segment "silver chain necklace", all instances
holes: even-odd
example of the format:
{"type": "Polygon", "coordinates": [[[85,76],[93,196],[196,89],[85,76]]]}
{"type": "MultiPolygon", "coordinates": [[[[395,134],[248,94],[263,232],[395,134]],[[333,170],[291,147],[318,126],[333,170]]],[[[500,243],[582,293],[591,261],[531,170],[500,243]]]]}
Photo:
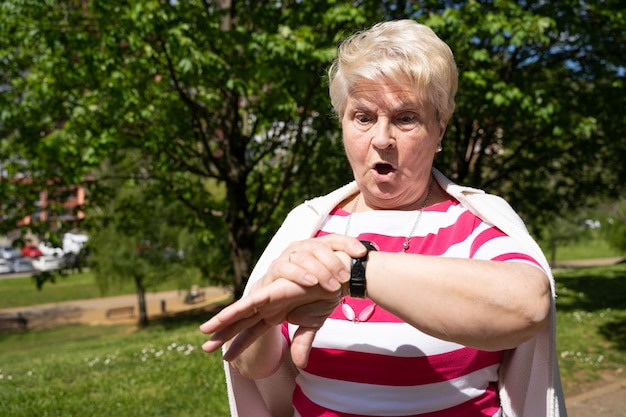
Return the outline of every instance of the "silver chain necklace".
{"type": "MultiPolygon", "coordinates": [[[[427,194],[424,203],[422,207],[418,212],[415,222],[414,222],[410,231],[402,245],[402,253],[406,253],[410,246],[410,241],[412,237],[415,232],[420,221],[423,213],[425,209],[428,205],[432,192],[433,187],[433,183],[432,178],[429,183],[427,194]]],[[[344,235],[348,235],[350,228],[352,217],[356,210],[360,201],[361,193],[359,193],[356,198],[351,211],[348,217],[345,231],[344,235]]]]}
{"type": "MultiPolygon", "coordinates": [[[[374,302],[362,309],[357,316],[352,306],[349,305],[346,301],[346,297],[342,297],[341,304],[341,312],[346,319],[356,324],[368,321],[373,315],[377,306],[374,302]]],[[[411,229],[402,246],[403,249],[401,253],[405,253],[409,249],[411,237],[416,230],[424,210],[428,205],[432,191],[433,185],[432,177],[429,183],[427,194],[423,206],[419,211],[416,219],[411,229]]],[[[344,235],[348,235],[349,230],[353,213],[355,213],[360,199],[361,193],[359,193],[356,198],[351,211],[348,217],[344,235]]]]}

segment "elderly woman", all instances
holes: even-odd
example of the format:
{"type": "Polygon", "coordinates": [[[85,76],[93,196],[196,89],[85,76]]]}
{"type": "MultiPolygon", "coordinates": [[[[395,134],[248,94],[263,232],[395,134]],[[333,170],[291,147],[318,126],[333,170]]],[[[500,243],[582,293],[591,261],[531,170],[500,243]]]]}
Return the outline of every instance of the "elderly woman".
{"type": "Polygon", "coordinates": [[[214,336],[202,346],[210,353],[224,345],[232,415],[246,416],[529,416],[565,416],[555,355],[553,285],[548,263],[516,214],[502,199],[451,182],[432,166],[454,108],[458,74],[451,49],[428,28],[409,20],[381,23],[344,41],[329,72],[331,102],[341,122],[345,151],[356,181],[327,195],[306,202],[293,210],[264,252],[252,274],[244,297],[202,325],[201,330],[214,336]]]}

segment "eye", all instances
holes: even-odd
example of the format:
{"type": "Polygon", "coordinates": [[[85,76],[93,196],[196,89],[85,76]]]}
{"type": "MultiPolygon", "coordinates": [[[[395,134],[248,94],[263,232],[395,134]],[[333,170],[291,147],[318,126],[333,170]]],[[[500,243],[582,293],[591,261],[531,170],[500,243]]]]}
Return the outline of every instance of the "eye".
{"type": "Polygon", "coordinates": [[[406,113],[402,113],[396,118],[396,122],[400,125],[404,126],[408,126],[413,125],[418,123],[418,117],[415,113],[409,112],[404,112],[406,113]]]}
{"type": "Polygon", "coordinates": [[[354,118],[360,123],[362,124],[366,124],[370,122],[371,122],[372,118],[366,114],[364,113],[357,113],[354,118]]]}

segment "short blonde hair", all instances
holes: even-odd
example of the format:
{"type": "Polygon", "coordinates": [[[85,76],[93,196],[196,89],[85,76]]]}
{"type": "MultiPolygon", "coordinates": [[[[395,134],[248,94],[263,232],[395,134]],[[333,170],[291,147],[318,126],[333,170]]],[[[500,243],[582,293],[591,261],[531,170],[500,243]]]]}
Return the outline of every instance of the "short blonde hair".
{"type": "Polygon", "coordinates": [[[458,82],[458,72],[451,49],[428,27],[411,20],[399,20],[379,23],[367,30],[354,34],[342,42],[338,49],[338,55],[328,71],[330,96],[332,105],[339,118],[343,117],[349,93],[359,79],[375,80],[385,77],[396,83],[412,83],[416,93],[435,107],[437,120],[447,122],[455,109],[455,98],[458,82]]]}

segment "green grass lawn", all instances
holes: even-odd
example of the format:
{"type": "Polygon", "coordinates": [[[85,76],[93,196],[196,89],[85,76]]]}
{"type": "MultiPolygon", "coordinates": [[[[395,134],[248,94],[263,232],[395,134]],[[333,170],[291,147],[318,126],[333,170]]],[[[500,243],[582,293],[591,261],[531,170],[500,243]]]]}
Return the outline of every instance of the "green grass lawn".
{"type": "MultiPolygon", "coordinates": [[[[92,272],[83,272],[57,277],[55,283],[46,283],[41,290],[37,289],[33,278],[26,276],[20,278],[0,279],[0,309],[48,303],[52,303],[82,299],[86,299],[127,294],[133,294],[135,290],[131,282],[112,286],[104,292],[99,290],[92,272]]],[[[159,285],[149,291],[178,290],[187,290],[191,286],[186,282],[171,281],[159,285]]]]}
{"type": "Polygon", "coordinates": [[[0,334],[0,412],[3,417],[52,416],[146,416],[180,417],[209,416],[229,416],[221,358],[218,354],[209,355],[201,351],[200,346],[205,338],[198,330],[198,324],[207,318],[197,316],[178,323],[164,323],[154,322],[145,330],[136,330],[131,326],[78,326],[21,333],[0,334]]]}
{"type": "MultiPolygon", "coordinates": [[[[153,321],[148,328],[139,331],[132,326],[75,326],[49,330],[32,330],[24,332],[0,333],[0,408],[2,417],[51,416],[209,416],[216,417],[229,416],[220,354],[207,355],[199,349],[205,338],[198,330],[198,325],[208,318],[209,312],[197,315],[164,321],[153,321]]],[[[568,394],[579,393],[583,385],[609,372],[619,376],[626,365],[626,264],[610,266],[556,271],[557,288],[558,350],[564,385],[568,394]]],[[[78,277],[75,282],[77,288],[84,284],[78,277]]]]}
{"type": "MultiPolygon", "coordinates": [[[[558,262],[578,260],[604,258],[617,257],[624,254],[613,248],[603,239],[598,235],[599,231],[595,233],[591,233],[588,238],[575,241],[567,245],[557,247],[556,252],[556,261],[558,262]]],[[[547,257],[551,256],[546,243],[542,243],[542,248],[547,257]]]]}
{"type": "Polygon", "coordinates": [[[557,293],[557,347],[559,352],[562,375],[566,389],[576,392],[576,386],[598,378],[605,372],[623,376],[626,365],[626,263],[616,265],[556,271],[557,293]]]}
{"type": "Polygon", "coordinates": [[[581,242],[577,244],[572,244],[562,248],[557,249],[557,260],[563,261],[572,260],[593,259],[597,258],[614,257],[620,256],[620,252],[611,247],[603,240],[590,240],[585,242],[581,242]]]}

